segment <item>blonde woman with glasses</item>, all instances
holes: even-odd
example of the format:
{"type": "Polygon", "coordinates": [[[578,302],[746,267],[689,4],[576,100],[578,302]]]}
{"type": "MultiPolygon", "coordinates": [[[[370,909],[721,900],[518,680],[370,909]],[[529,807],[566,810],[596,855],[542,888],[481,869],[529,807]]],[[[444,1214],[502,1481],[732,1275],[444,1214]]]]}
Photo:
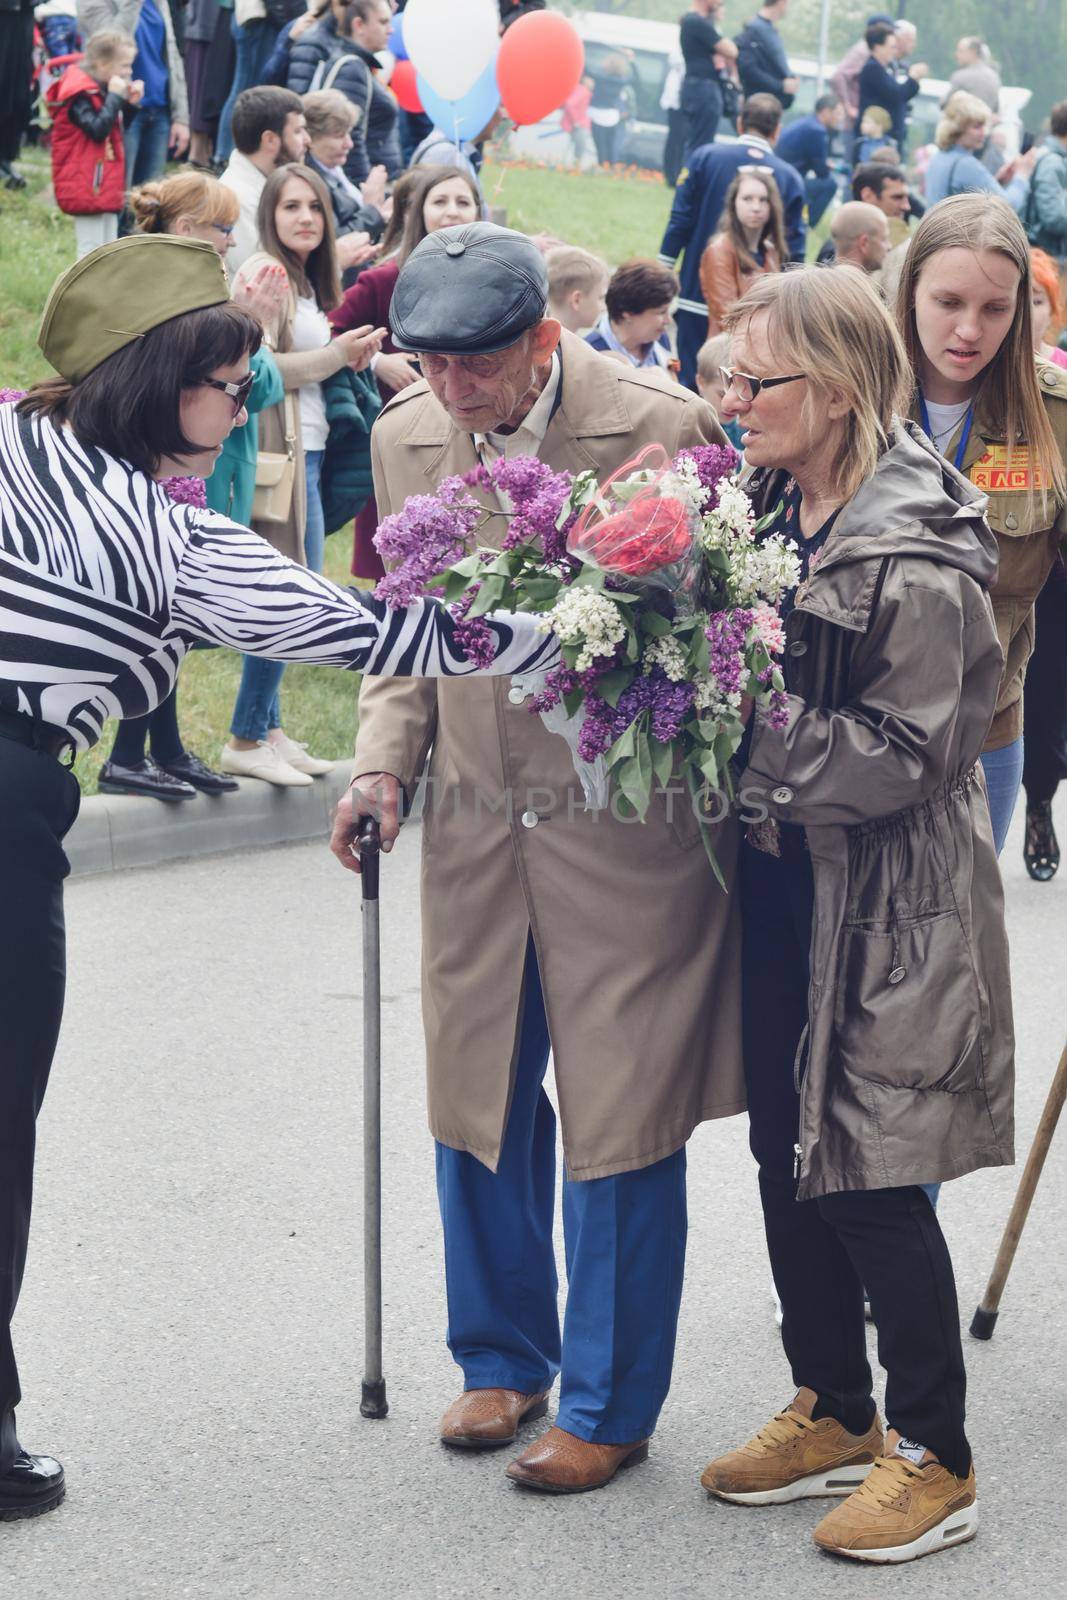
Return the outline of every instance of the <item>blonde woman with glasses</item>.
{"type": "Polygon", "coordinates": [[[755,505],[799,546],[801,581],[785,605],[786,727],[757,718],[738,790],[748,831],[742,856],[743,1040],[750,1122],[772,1271],[784,1314],[782,1337],[796,1393],[747,1444],[711,1461],[701,1482],[722,1501],[769,1506],[806,1497],[846,1496],[814,1529],[817,1546],[868,1562],[902,1562],[970,1539],[978,1528],[974,1469],[964,1424],[965,1377],[952,1260],[923,1184],[1012,1160],[1013,1043],[1002,895],[978,759],[999,688],[1001,656],[987,591],[996,573],[996,544],[983,518],[984,495],[940,458],[918,428],[901,420],[910,385],[904,345],[871,283],[851,267],[807,268],[758,280],[726,316],[732,342],[722,414],[739,422],[755,505]],[[865,1338],[864,1285],[869,1293],[886,1379],[885,1427],[876,1410],[865,1338]]]}

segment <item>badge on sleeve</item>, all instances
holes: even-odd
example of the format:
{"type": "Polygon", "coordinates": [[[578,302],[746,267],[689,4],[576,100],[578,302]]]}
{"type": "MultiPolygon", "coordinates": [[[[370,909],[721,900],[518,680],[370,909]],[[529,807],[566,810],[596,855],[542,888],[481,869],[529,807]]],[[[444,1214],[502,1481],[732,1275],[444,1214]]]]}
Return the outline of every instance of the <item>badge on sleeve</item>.
{"type": "Polygon", "coordinates": [[[984,452],[972,465],[969,471],[970,482],[986,493],[1044,491],[1048,486],[1047,476],[1028,445],[986,444],[984,452]]]}

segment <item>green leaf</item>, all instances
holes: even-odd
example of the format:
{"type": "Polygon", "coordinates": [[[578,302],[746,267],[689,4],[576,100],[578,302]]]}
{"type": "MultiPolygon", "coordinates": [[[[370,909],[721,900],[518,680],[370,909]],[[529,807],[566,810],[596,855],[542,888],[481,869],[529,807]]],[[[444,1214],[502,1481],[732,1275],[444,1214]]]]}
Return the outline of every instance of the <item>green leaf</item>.
{"type": "Polygon", "coordinates": [[[604,574],[600,569],[584,561],[577,577],[574,580],[572,587],[588,588],[599,591],[604,590],[604,574]]]}
{"type": "Polygon", "coordinates": [[[646,815],[650,801],[653,769],[647,733],[636,737],[634,755],[623,763],[616,775],[616,784],[619,791],[634,808],[636,813],[642,818],[646,815]]]}
{"type": "Polygon", "coordinates": [[[639,625],[644,634],[655,637],[664,637],[672,632],[672,626],[669,619],[654,611],[649,611],[642,614],[639,625]]]}
{"type": "Polygon", "coordinates": [[[606,763],[610,770],[619,762],[633,757],[636,744],[636,723],[631,723],[604,755],[606,763]]]}
{"type": "Polygon", "coordinates": [[[500,576],[488,576],[483,581],[480,589],[467,614],[472,619],[482,616],[498,608],[508,586],[505,578],[500,576]]]}
{"type": "Polygon", "coordinates": [[[614,669],[596,682],[596,691],[612,708],[616,707],[621,696],[634,680],[634,671],[626,667],[614,669]]]}
{"type": "Polygon", "coordinates": [[[583,708],[585,697],[584,693],[581,689],[577,689],[563,697],[563,704],[568,716],[574,716],[583,708]]]}
{"type": "Polygon", "coordinates": [[[673,774],[675,751],[672,743],[662,743],[652,738],[650,745],[654,773],[657,784],[661,788],[668,788],[673,774]]]}
{"type": "Polygon", "coordinates": [[[524,601],[529,602],[536,608],[549,609],[560,593],[561,586],[557,579],[545,576],[532,576],[521,579],[521,592],[524,601]]]}

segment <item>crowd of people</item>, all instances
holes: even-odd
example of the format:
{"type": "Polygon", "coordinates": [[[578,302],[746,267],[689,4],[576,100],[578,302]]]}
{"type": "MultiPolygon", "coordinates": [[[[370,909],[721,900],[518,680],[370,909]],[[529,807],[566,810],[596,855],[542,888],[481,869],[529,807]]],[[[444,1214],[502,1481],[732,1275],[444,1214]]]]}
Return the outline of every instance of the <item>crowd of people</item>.
{"type": "MultiPolygon", "coordinates": [[[[63,1498],[63,1468],[17,1441],[18,1377],[8,1331],[26,1258],[34,1131],[62,1013],[62,840],[78,808],[77,784],[57,759],[121,723],[101,787],[174,801],[251,779],[304,788],[329,768],[284,727],[280,694],[286,660],[363,669],[354,781],[337,810],[331,848],[349,871],[362,819],[375,815],[388,850],[429,757],[432,802],[423,834],[423,992],[451,1349],[465,1384],[439,1426],[445,1444],[472,1451],[512,1444],[561,1380],[555,1424],[508,1465],[510,1479],[544,1493],[593,1491],[645,1457],[668,1389],[685,1271],[685,1144],[698,1122],[747,1110],[792,1397],[745,1446],[713,1457],[700,1480],[715,1498],[748,1505],[842,1495],[814,1532],[822,1549],[868,1561],[904,1561],[973,1538],[978,1516],[954,1273],[936,1209],[941,1182],[1013,1159],[1011,994],[998,859],[1025,785],[1027,869],[1046,882],[1060,863],[1050,805],[1067,767],[1064,540],[1067,529],[1067,357],[1058,349],[1067,201],[1067,103],[1054,109],[1041,156],[990,166],[996,71],[981,40],[964,39],[923,201],[905,168],[907,106],[923,76],[910,26],[876,15],[810,117],[781,130],[796,85],[777,29],[789,0],[768,3],[733,42],[718,32],[722,0],[696,0],[681,29],[688,152],[660,249],[612,265],[564,238],[524,235],[486,220],[479,151],[407,124],[375,67],[393,15],[387,0],[201,18],[182,43],[154,0],[91,0],[96,26],[51,89],[57,200],[74,216],[79,261],[58,280],[44,312],[40,345],[57,376],[0,411],[0,544],[12,573],[0,700],[0,851],[17,890],[0,908],[8,1070],[0,1084],[12,1158],[0,1170],[0,1516],[35,1515],[63,1498]],[[535,673],[559,658],[532,618],[493,618],[491,682],[473,682],[451,614],[423,600],[399,611],[321,577],[326,537],[355,518],[353,571],[379,577],[378,521],[443,482],[522,456],[607,479],[651,443],[675,454],[732,441],[744,454],[747,490],[772,531],[795,541],[801,571],[783,604],[786,716],[752,718],[738,756],[737,791],[762,796],[762,820],[723,819],[714,871],[687,821],[653,807],[642,829],[585,807],[568,747],[528,714],[535,673]],[[182,659],[197,640],[244,656],[229,738],[213,768],[183,747],[175,698],[182,659]],[[542,1087],[551,1051],[566,1160],[567,1317],[558,1323],[553,1231],[556,1117],[542,1087]],[[832,210],[827,150],[847,120],[854,161],[846,201],[832,210]],[[888,1379],[883,1423],[866,1354],[866,1299],[888,1379]],[[627,926],[639,903],[644,926],[625,963],[604,930],[627,926]],[[830,210],[824,260],[810,264],[809,230],[830,210]],[[211,77],[220,39],[234,48],[225,85],[211,77]],[[738,96],[733,137],[720,138],[731,85],[738,96]],[[184,169],[163,165],[189,138],[184,169]]],[[[481,540],[500,543],[507,504],[488,502],[481,540]]]]}

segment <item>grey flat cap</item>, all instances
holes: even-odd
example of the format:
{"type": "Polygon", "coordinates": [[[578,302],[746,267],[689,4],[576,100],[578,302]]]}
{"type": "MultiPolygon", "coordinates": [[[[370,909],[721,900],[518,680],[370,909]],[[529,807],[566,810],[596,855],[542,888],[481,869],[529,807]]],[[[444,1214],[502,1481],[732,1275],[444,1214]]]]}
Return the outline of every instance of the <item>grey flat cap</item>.
{"type": "Polygon", "coordinates": [[[542,254],[526,235],[490,223],[479,222],[443,229],[428,235],[415,249],[401,270],[391,301],[389,317],[393,341],[399,350],[454,354],[494,353],[513,343],[545,314],[548,296],[547,272],[542,254]]]}

